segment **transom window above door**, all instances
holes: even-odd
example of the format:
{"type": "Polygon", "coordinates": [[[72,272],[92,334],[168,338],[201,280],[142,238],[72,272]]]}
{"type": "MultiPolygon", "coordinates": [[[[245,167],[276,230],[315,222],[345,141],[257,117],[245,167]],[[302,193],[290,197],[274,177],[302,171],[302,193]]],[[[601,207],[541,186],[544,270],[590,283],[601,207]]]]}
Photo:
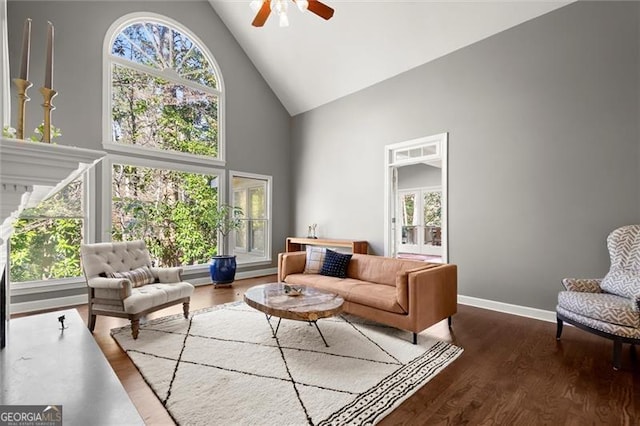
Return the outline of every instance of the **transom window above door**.
{"type": "Polygon", "coordinates": [[[213,58],[204,44],[186,28],[168,18],[150,14],[133,14],[124,17],[112,25],[105,40],[105,84],[107,95],[105,99],[105,120],[105,149],[135,153],[152,152],[157,155],[169,157],[177,155],[185,161],[220,165],[224,163],[223,108],[224,101],[221,75],[213,58]]]}

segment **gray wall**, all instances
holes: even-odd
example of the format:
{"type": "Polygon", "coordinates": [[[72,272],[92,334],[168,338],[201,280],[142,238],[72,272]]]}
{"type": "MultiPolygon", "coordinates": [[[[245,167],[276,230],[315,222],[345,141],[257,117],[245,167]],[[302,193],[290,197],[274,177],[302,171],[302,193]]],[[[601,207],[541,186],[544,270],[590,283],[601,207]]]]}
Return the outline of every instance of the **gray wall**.
{"type": "Polygon", "coordinates": [[[449,131],[449,260],[459,265],[459,294],[553,311],[562,277],[602,277],[610,266],[604,241],[608,233],[618,226],[638,222],[640,209],[639,182],[638,84],[639,14],[637,2],[578,2],[523,24],[359,92],[295,117],[292,124],[294,230],[302,236],[308,223],[317,222],[324,236],[369,240],[375,253],[383,253],[383,199],[384,145],[449,131]]]}
{"type": "Polygon", "coordinates": [[[415,164],[398,168],[398,189],[416,189],[424,187],[433,187],[440,186],[442,182],[442,169],[432,166],[424,164],[415,164]]]}
{"type": "Polygon", "coordinates": [[[221,70],[226,90],[226,141],[227,169],[264,174],[273,176],[273,266],[277,265],[277,252],[284,251],[284,242],[290,228],[290,172],[289,168],[290,116],[207,1],[144,1],[134,2],[112,1],[72,1],[66,2],[8,1],[11,76],[16,77],[19,72],[23,22],[28,17],[33,18],[30,79],[35,84],[29,93],[32,100],[28,105],[27,118],[27,129],[33,129],[42,119],[41,96],[37,89],[43,85],[46,41],[46,21],[52,21],[55,26],[55,56],[54,87],[59,93],[53,103],[58,107],[53,113],[52,123],[63,130],[63,136],[55,143],[102,150],[102,93],[103,45],[105,34],[112,23],[125,14],[142,11],[152,12],[169,17],[186,26],[205,43],[214,56],[221,70]]]}

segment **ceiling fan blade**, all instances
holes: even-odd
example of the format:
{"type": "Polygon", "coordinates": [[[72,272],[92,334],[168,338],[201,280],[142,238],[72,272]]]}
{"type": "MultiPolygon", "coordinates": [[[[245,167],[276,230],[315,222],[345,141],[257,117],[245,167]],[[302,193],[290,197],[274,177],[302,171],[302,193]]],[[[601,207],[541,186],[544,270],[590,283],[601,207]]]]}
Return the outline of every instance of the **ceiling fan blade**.
{"type": "Polygon", "coordinates": [[[270,0],[264,0],[261,7],[253,21],[252,25],[256,27],[262,27],[265,23],[269,16],[271,11],[270,4],[270,0]]]}
{"type": "Polygon", "coordinates": [[[334,13],[334,9],[321,2],[317,0],[308,0],[308,6],[307,10],[321,17],[326,20],[328,20],[332,17],[334,13]]]}

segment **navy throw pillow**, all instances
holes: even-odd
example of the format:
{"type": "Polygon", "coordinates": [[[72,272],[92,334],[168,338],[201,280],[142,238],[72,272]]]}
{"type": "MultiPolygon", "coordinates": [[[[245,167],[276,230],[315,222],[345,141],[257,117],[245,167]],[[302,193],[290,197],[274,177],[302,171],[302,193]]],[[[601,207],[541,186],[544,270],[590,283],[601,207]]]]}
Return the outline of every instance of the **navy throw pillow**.
{"type": "Polygon", "coordinates": [[[325,257],[324,262],[320,271],[321,275],[336,277],[341,278],[346,278],[347,268],[352,256],[351,254],[343,254],[327,249],[325,257]]]}

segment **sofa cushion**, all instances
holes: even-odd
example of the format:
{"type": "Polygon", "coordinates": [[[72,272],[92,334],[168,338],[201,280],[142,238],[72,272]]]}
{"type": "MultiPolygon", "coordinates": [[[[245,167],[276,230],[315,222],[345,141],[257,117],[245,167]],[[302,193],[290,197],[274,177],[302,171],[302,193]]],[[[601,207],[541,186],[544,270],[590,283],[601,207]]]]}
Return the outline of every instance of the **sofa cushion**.
{"type": "Polygon", "coordinates": [[[186,282],[181,282],[172,284],[151,284],[140,287],[133,290],[131,295],[123,301],[125,313],[134,314],[142,312],[154,307],[176,300],[191,296],[194,290],[194,286],[186,282]]]}
{"type": "Polygon", "coordinates": [[[349,264],[347,271],[347,276],[369,282],[384,284],[395,287],[397,273],[424,266],[428,263],[419,261],[399,259],[372,255],[354,254],[349,264]]]}
{"type": "Polygon", "coordinates": [[[634,298],[640,296],[640,226],[636,225],[631,225],[619,228],[613,231],[607,238],[607,245],[611,260],[611,265],[609,271],[601,282],[600,287],[607,292],[622,296],[634,298]]]}
{"type": "Polygon", "coordinates": [[[396,298],[396,290],[394,287],[378,284],[364,282],[361,284],[357,285],[352,288],[347,297],[350,302],[359,304],[389,312],[400,314],[406,314],[406,312],[399,304],[396,298]]]}
{"type": "Polygon", "coordinates": [[[133,270],[143,266],[151,267],[150,255],[147,249],[144,241],[140,240],[135,241],[115,242],[106,243],[82,244],[81,249],[82,265],[87,278],[92,278],[104,272],[116,272],[133,270]]]}
{"type": "Polygon", "coordinates": [[[407,313],[396,300],[396,288],[380,284],[373,284],[368,282],[350,278],[342,279],[328,276],[305,274],[291,274],[284,279],[287,284],[305,285],[331,292],[339,295],[347,301],[394,313],[403,314],[407,313]]]}
{"type": "Polygon", "coordinates": [[[155,278],[149,267],[143,266],[129,271],[119,272],[107,272],[106,276],[110,278],[121,278],[128,279],[133,287],[138,287],[155,282],[155,278]]]}
{"type": "Polygon", "coordinates": [[[640,329],[638,328],[624,326],[586,317],[565,309],[557,305],[556,309],[558,313],[566,317],[579,323],[601,331],[619,336],[637,339],[640,338],[640,329]]]}
{"type": "Polygon", "coordinates": [[[561,291],[558,296],[558,306],[582,316],[609,323],[631,327],[640,328],[640,313],[633,299],[605,293],[591,293],[567,291],[561,291]]]}
{"type": "Polygon", "coordinates": [[[337,294],[346,299],[350,291],[357,285],[364,283],[363,281],[348,278],[343,279],[315,274],[307,274],[299,273],[297,274],[290,274],[285,278],[284,282],[291,285],[304,285],[320,289],[337,294]]]}
{"type": "Polygon", "coordinates": [[[324,261],[320,273],[322,275],[340,278],[346,278],[347,274],[347,269],[352,256],[351,254],[345,254],[339,253],[329,249],[327,249],[324,261]]]}
{"type": "Polygon", "coordinates": [[[326,255],[326,248],[322,247],[306,246],[306,259],[304,273],[307,274],[318,274],[323,266],[326,255]]]}

